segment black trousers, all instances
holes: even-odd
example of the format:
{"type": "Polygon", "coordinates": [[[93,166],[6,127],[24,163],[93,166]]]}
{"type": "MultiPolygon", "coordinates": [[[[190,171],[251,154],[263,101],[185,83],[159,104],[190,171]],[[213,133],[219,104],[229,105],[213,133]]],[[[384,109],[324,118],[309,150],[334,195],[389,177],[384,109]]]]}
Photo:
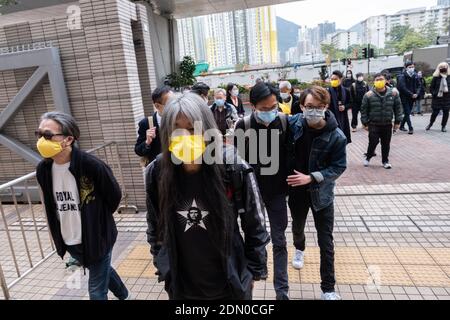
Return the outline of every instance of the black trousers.
{"type": "Polygon", "coordinates": [[[304,231],[308,213],[310,208],[313,214],[320,252],[320,264],[321,288],[323,292],[334,292],[335,282],[334,255],[333,229],[334,227],[334,204],[320,211],[315,211],[312,207],[310,194],[306,188],[294,188],[289,195],[289,206],[291,211],[292,221],[292,226],[294,245],[297,250],[305,251],[305,235],[304,231]]]}
{"type": "Polygon", "coordinates": [[[376,148],[379,142],[381,142],[382,156],[382,163],[389,163],[389,158],[390,146],[392,135],[392,124],[384,125],[373,125],[369,124],[369,144],[367,152],[367,160],[370,160],[374,156],[376,148]]]}
{"type": "Polygon", "coordinates": [[[283,299],[288,297],[289,286],[288,275],[288,256],[286,236],[285,234],[288,224],[288,219],[286,201],[286,195],[284,194],[269,197],[263,195],[263,199],[267,210],[270,226],[271,239],[273,248],[274,277],[273,278],[276,295],[276,299],[283,299]]]}
{"type": "Polygon", "coordinates": [[[442,109],[443,114],[441,126],[442,124],[442,127],[446,127],[449,117],[449,108],[441,108],[437,109],[438,108],[434,109],[430,119],[430,125],[432,126],[436,120],[436,119],[442,109]]]}
{"type": "Polygon", "coordinates": [[[354,129],[356,129],[358,125],[358,116],[360,112],[361,107],[360,103],[359,105],[356,104],[352,106],[352,116],[351,127],[354,129]]]}

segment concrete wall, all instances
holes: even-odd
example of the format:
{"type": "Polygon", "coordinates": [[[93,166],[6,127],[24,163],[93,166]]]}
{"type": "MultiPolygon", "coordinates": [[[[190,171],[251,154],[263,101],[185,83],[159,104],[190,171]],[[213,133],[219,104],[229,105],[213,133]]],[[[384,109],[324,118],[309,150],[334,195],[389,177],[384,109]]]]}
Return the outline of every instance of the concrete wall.
{"type": "MultiPolygon", "coordinates": [[[[73,30],[67,29],[67,17],[63,15],[32,22],[0,26],[0,48],[10,46],[51,40],[61,53],[61,61],[72,114],[78,122],[81,130],[80,147],[85,150],[113,140],[118,142],[125,182],[130,198],[130,203],[138,205],[141,209],[145,209],[145,194],[142,170],[139,165],[139,159],[134,152],[134,147],[138,122],[144,117],[144,94],[154,88],[156,76],[153,66],[152,42],[150,36],[150,28],[144,28],[147,7],[141,4],[134,4],[126,0],[79,0],[81,12],[81,28],[73,30]],[[142,45],[135,50],[134,41],[140,37],[142,45]]],[[[48,81],[45,81],[6,128],[5,133],[36,150],[33,132],[37,129],[39,116],[46,111],[55,110],[48,81]]],[[[32,74],[33,68],[0,72],[0,113],[32,74]]],[[[32,166],[0,144],[0,184],[35,170],[32,166]]],[[[21,15],[28,14],[24,11],[21,15]]]]}
{"type": "MultiPolygon", "coordinates": [[[[148,11],[148,18],[151,35],[156,76],[158,85],[163,84],[164,78],[169,74],[173,72],[171,64],[171,44],[169,34],[169,22],[168,18],[156,14],[149,10],[148,11]]],[[[177,58],[179,54],[178,45],[178,39],[176,38],[174,51],[176,54],[177,58]]],[[[177,28],[175,23],[174,30],[177,33],[177,28]]]]}
{"type": "MultiPolygon", "coordinates": [[[[310,66],[302,66],[296,72],[293,67],[285,68],[269,69],[222,74],[202,76],[197,77],[197,80],[204,82],[212,88],[216,88],[222,84],[226,84],[230,82],[236,83],[242,85],[246,85],[253,86],[257,78],[264,76],[271,81],[277,81],[280,79],[297,79],[302,82],[310,82],[319,79],[320,66],[310,66]]],[[[391,57],[384,57],[371,60],[370,69],[371,74],[379,72],[385,69],[399,67],[403,67],[403,57],[397,56],[393,56],[391,57]]],[[[354,75],[359,72],[366,74],[368,71],[367,60],[352,61],[354,75]]],[[[336,70],[345,71],[345,66],[339,62],[331,64],[331,71],[336,70]]]]}

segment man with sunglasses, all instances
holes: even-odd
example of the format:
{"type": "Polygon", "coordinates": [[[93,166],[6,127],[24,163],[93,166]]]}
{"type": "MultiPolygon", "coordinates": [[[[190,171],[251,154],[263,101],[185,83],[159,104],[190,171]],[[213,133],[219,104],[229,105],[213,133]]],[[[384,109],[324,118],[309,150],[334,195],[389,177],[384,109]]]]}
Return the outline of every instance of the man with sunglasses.
{"type": "Polygon", "coordinates": [[[44,159],[37,166],[37,180],[43,191],[48,224],[59,256],[63,258],[67,252],[89,270],[89,295],[91,300],[107,300],[108,288],[120,300],[129,299],[129,292],[116,272],[111,265],[111,259],[112,249],[117,237],[117,230],[114,219],[113,214],[119,205],[122,196],[120,188],[111,170],[105,163],[93,156],[78,149],[74,144],[79,139],[80,131],[73,117],[62,112],[48,112],[42,116],[39,128],[36,132],[38,151],[44,159]]]}
{"type": "Polygon", "coordinates": [[[288,149],[293,152],[292,175],[286,179],[290,187],[289,194],[289,205],[291,213],[294,244],[296,250],[292,263],[294,268],[299,269],[303,267],[304,262],[305,240],[304,229],[310,207],[313,214],[320,250],[320,268],[322,296],[322,300],[341,300],[335,290],[334,251],[333,237],[334,215],[334,192],[335,182],[346,169],[346,138],[344,134],[338,127],[338,123],[333,113],[328,108],[330,101],[330,95],[326,89],[316,86],[304,91],[300,99],[300,103],[303,113],[290,118],[290,143],[292,147],[288,149]]]}

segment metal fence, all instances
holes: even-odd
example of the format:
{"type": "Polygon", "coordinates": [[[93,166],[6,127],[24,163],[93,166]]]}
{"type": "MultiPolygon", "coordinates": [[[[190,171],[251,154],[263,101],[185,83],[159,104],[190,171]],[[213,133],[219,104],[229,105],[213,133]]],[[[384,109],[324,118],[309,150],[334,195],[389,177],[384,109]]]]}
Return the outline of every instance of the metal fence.
{"type": "MultiPolygon", "coordinates": [[[[4,244],[6,239],[6,245],[1,247],[0,264],[0,285],[5,299],[11,299],[9,289],[55,253],[55,247],[52,240],[46,217],[42,191],[38,186],[36,178],[36,171],[14,180],[0,186],[0,243],[4,244]]],[[[122,190],[122,201],[117,211],[120,213],[126,210],[138,211],[134,205],[129,204],[127,191],[125,186],[118,145],[114,142],[108,142],[87,152],[95,155],[110,166],[122,190]]]]}

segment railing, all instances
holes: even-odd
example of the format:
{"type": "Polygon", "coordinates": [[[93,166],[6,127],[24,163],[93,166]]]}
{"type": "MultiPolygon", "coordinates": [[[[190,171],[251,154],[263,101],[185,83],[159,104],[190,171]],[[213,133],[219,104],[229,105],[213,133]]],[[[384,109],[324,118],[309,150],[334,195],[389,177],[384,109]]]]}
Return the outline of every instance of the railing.
{"type": "MultiPolygon", "coordinates": [[[[10,253],[10,257],[3,252],[0,256],[0,284],[5,300],[11,299],[9,289],[55,253],[55,247],[51,237],[50,231],[46,217],[42,191],[37,186],[36,171],[6,183],[0,186],[0,231],[4,229],[10,253]],[[30,250],[30,238],[36,241],[35,246],[37,252],[30,250]],[[8,278],[16,278],[8,284],[8,278]],[[1,200],[4,196],[8,197],[8,201],[1,200]],[[19,231],[20,240],[15,231],[19,231]],[[10,273],[9,277],[4,275],[10,273]],[[46,227],[47,231],[42,232],[46,227]],[[8,267],[6,270],[3,266],[8,267]],[[25,267],[26,271],[22,272],[25,267]]],[[[108,142],[87,152],[95,155],[109,165],[113,171],[121,187],[123,196],[118,211],[119,213],[130,209],[137,213],[137,207],[129,205],[129,201],[120,160],[119,149],[116,142],[108,142]]],[[[0,244],[3,242],[3,232],[0,232],[0,244]]]]}

